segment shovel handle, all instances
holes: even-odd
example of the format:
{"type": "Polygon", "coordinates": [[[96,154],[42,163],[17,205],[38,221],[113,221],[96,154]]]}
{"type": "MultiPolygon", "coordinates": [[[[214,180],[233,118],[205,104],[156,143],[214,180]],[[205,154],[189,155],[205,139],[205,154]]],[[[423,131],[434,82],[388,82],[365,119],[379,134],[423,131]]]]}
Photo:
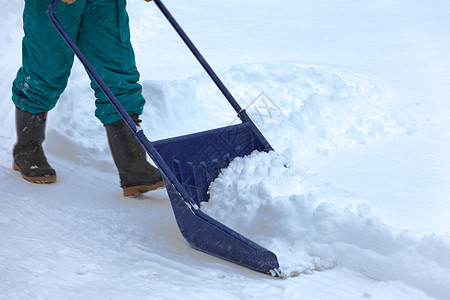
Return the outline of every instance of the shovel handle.
{"type": "Polygon", "coordinates": [[[243,123],[247,123],[251,126],[252,130],[265,145],[266,151],[274,150],[269,143],[262,134],[248,115],[245,109],[242,109],[241,107],[206,60],[187,35],[173,16],[166,7],[161,0],[153,0],[157,6],[187,46],[191,51],[216,85],[230,104],[232,106],[243,123]]]}
{"type": "MultiPolygon", "coordinates": [[[[154,2],[184,42],[194,55],[216,85],[238,114],[239,116],[243,110],[229,91],[218,76],[205,59],[187,35],[173,16],[166,7],[161,0],[153,0],[154,2]]],[[[244,122],[246,120],[241,120],[244,122]]]]}

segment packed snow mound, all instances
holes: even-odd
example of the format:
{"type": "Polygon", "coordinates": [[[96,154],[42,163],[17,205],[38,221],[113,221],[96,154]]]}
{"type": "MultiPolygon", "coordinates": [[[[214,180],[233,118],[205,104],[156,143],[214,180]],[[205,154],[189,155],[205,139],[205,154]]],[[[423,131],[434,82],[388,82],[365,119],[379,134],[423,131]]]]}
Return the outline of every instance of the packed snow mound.
{"type": "MultiPolygon", "coordinates": [[[[382,138],[392,133],[400,132],[415,133],[415,120],[406,119],[400,112],[382,109],[382,101],[386,98],[384,90],[374,79],[345,70],[324,66],[288,63],[256,63],[236,65],[219,74],[225,84],[243,108],[245,108],[258,127],[280,152],[290,148],[298,153],[318,152],[326,156],[330,148],[348,146],[382,138]]],[[[145,114],[154,129],[167,122],[172,122],[169,132],[163,128],[158,133],[161,137],[175,134],[179,135],[231,124],[238,121],[236,114],[220,92],[206,75],[197,75],[187,78],[169,81],[144,81],[144,94],[149,102],[145,114]]]]}
{"type": "MultiPolygon", "coordinates": [[[[378,139],[398,131],[414,131],[414,122],[405,119],[398,111],[383,110],[378,103],[384,98],[383,88],[374,80],[358,74],[334,68],[314,65],[279,63],[239,64],[219,74],[242,107],[246,108],[250,116],[266,137],[277,150],[282,152],[289,149],[298,155],[314,152],[326,155],[330,148],[348,146],[378,139]]],[[[235,112],[211,80],[205,74],[174,80],[142,80],[144,98],[147,102],[142,119],[142,125],[148,138],[154,140],[201,131],[238,122],[235,112]]],[[[69,87],[62,96],[55,109],[50,113],[49,120],[48,148],[50,153],[67,158],[72,157],[78,164],[95,164],[109,171],[112,167],[112,160],[104,158],[108,148],[103,127],[94,116],[94,101],[88,78],[83,68],[77,63],[72,72],[69,87]]]]}
{"type": "Polygon", "coordinates": [[[396,229],[385,224],[371,213],[370,207],[364,200],[353,197],[349,194],[334,188],[318,175],[310,174],[292,165],[288,159],[273,152],[267,153],[256,152],[245,158],[236,158],[219,176],[210,186],[210,202],[202,204],[202,210],[213,217],[276,253],[283,271],[288,274],[308,273],[338,266],[356,271],[378,280],[401,281],[434,297],[445,298],[450,294],[450,240],[448,236],[427,235],[421,236],[413,232],[396,229]]]}
{"type": "Polygon", "coordinates": [[[329,148],[337,147],[344,147],[355,144],[363,144],[372,139],[378,139],[400,130],[414,132],[414,122],[404,119],[399,112],[386,110],[381,107],[381,102],[386,98],[384,89],[375,79],[349,71],[326,66],[300,64],[266,63],[233,67],[226,77],[230,81],[232,90],[236,92],[237,98],[251,99],[244,104],[257,125],[266,134],[269,139],[276,141],[278,151],[293,149],[298,153],[303,153],[312,151],[327,155],[329,148]],[[259,95],[255,96],[255,91],[259,91],[259,95]],[[286,139],[286,134],[292,138],[286,139]]]}

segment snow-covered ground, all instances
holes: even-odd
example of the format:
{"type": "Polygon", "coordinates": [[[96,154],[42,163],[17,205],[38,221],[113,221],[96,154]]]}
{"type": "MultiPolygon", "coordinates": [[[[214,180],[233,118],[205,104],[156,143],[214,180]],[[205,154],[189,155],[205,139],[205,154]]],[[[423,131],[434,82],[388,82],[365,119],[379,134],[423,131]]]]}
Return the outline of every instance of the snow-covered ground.
{"type": "MultiPolygon", "coordinates": [[[[171,0],[164,1],[237,99],[247,110],[278,153],[258,154],[234,161],[212,185],[210,202],[202,207],[209,214],[275,252],[285,273],[300,272],[300,276],[277,280],[190,249],[178,231],[166,193],[162,189],[131,200],[122,196],[102,125],[93,116],[94,105],[88,79],[79,63],[75,64],[69,86],[55,109],[49,114],[48,135],[45,146],[50,161],[58,173],[58,183],[51,185],[34,185],[26,182],[10,167],[15,134],[10,85],[20,64],[21,20],[22,2],[0,0],[0,76],[0,94],[3,99],[0,111],[0,299],[218,299],[275,297],[289,299],[450,299],[450,70],[450,3],[446,1],[302,1],[294,0],[198,1],[194,3],[171,0]]],[[[154,140],[226,125],[236,121],[235,114],[152,3],[130,0],[128,4],[134,45],[147,103],[143,126],[149,139],[154,140]]]]}

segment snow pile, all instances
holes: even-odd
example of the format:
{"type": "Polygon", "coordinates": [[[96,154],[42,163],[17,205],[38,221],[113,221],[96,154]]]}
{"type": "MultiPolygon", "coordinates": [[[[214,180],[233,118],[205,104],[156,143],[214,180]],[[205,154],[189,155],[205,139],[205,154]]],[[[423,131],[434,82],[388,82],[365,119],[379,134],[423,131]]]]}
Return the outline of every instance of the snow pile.
{"type": "MultiPolygon", "coordinates": [[[[234,66],[220,74],[223,80],[242,107],[246,108],[253,120],[276,149],[283,152],[288,149],[295,151],[297,158],[304,154],[317,152],[326,156],[332,147],[344,147],[382,138],[394,132],[405,131],[414,132],[414,122],[406,120],[399,112],[383,109],[377,104],[384,98],[384,92],[381,86],[374,80],[358,74],[334,68],[310,65],[281,63],[254,63],[234,66]]],[[[174,80],[146,80],[142,82],[144,96],[148,101],[142,117],[143,121],[142,125],[148,138],[154,140],[190,133],[227,125],[238,122],[235,112],[211,80],[206,75],[202,74],[174,80]]],[[[49,121],[48,148],[51,153],[66,158],[72,157],[77,163],[97,165],[104,169],[111,170],[107,165],[113,163],[103,158],[108,150],[104,129],[94,116],[93,93],[89,86],[88,78],[81,66],[76,64],[71,75],[70,85],[55,108],[50,114],[49,121]],[[83,120],[79,121],[79,116],[83,116],[83,120]]]]}
{"type": "MultiPolygon", "coordinates": [[[[219,74],[228,88],[241,105],[249,114],[260,129],[279,151],[294,150],[299,154],[317,152],[326,156],[330,148],[347,146],[357,144],[363,144],[370,140],[377,140],[393,133],[413,133],[416,127],[414,120],[407,120],[399,111],[380,108],[380,103],[385,97],[384,89],[374,79],[352,72],[330,67],[302,64],[278,63],[239,64],[219,74]]],[[[158,128],[157,137],[179,135],[231,124],[238,121],[234,111],[216,87],[207,76],[202,74],[170,81],[143,81],[144,95],[149,102],[144,115],[146,120],[150,120],[150,128],[158,128]],[[159,124],[171,123],[170,128],[164,129],[159,124]]]]}
{"type": "Polygon", "coordinates": [[[245,103],[253,119],[270,140],[274,140],[279,150],[294,149],[303,153],[313,151],[328,155],[328,148],[339,146],[340,147],[356,144],[363,144],[370,139],[378,139],[400,130],[412,131],[410,122],[403,119],[398,112],[383,109],[378,105],[385,97],[384,88],[373,79],[353,72],[330,67],[302,64],[266,63],[233,67],[226,77],[232,82],[231,86],[238,98],[253,100],[249,103],[245,103]],[[254,96],[255,91],[262,92],[258,98],[254,96]]]}
{"type": "Polygon", "coordinates": [[[352,197],[347,193],[334,188],[319,176],[307,173],[289,164],[288,159],[275,153],[260,153],[256,152],[248,157],[235,159],[210,186],[211,200],[202,206],[202,210],[227,225],[271,250],[277,254],[282,270],[288,274],[309,273],[338,266],[362,273],[371,278],[384,281],[400,281],[435,297],[444,298],[450,294],[450,240],[448,236],[427,235],[421,236],[412,232],[394,229],[372,215],[370,206],[360,199],[352,197]]]}

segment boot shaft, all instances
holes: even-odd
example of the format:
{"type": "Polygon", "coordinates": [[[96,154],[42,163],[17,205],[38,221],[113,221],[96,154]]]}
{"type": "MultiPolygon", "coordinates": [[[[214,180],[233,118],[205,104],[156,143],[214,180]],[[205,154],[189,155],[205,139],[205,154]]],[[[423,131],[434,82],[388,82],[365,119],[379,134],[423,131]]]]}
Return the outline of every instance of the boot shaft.
{"type": "Polygon", "coordinates": [[[45,138],[45,134],[47,114],[46,112],[38,113],[30,113],[26,111],[16,107],[15,117],[17,138],[17,142],[16,146],[35,145],[41,145],[45,138]]]}
{"type": "MultiPolygon", "coordinates": [[[[122,119],[113,123],[105,125],[109,145],[115,163],[120,173],[127,173],[132,172],[132,170],[136,168],[136,164],[143,164],[146,160],[146,153],[140,144],[136,139],[134,135],[125,122],[122,119]]],[[[131,117],[137,126],[139,126],[140,122],[138,115],[132,113],[131,117]]]]}
{"type": "MultiPolygon", "coordinates": [[[[125,189],[134,186],[148,186],[147,191],[152,189],[157,184],[162,183],[162,176],[158,169],[148,163],[145,150],[135,137],[134,134],[123,120],[118,120],[120,121],[105,125],[110,149],[115,163],[119,173],[121,186],[124,190],[124,194],[126,194],[125,189]]],[[[130,114],[131,117],[137,126],[141,123],[137,114],[130,114]]]]}

